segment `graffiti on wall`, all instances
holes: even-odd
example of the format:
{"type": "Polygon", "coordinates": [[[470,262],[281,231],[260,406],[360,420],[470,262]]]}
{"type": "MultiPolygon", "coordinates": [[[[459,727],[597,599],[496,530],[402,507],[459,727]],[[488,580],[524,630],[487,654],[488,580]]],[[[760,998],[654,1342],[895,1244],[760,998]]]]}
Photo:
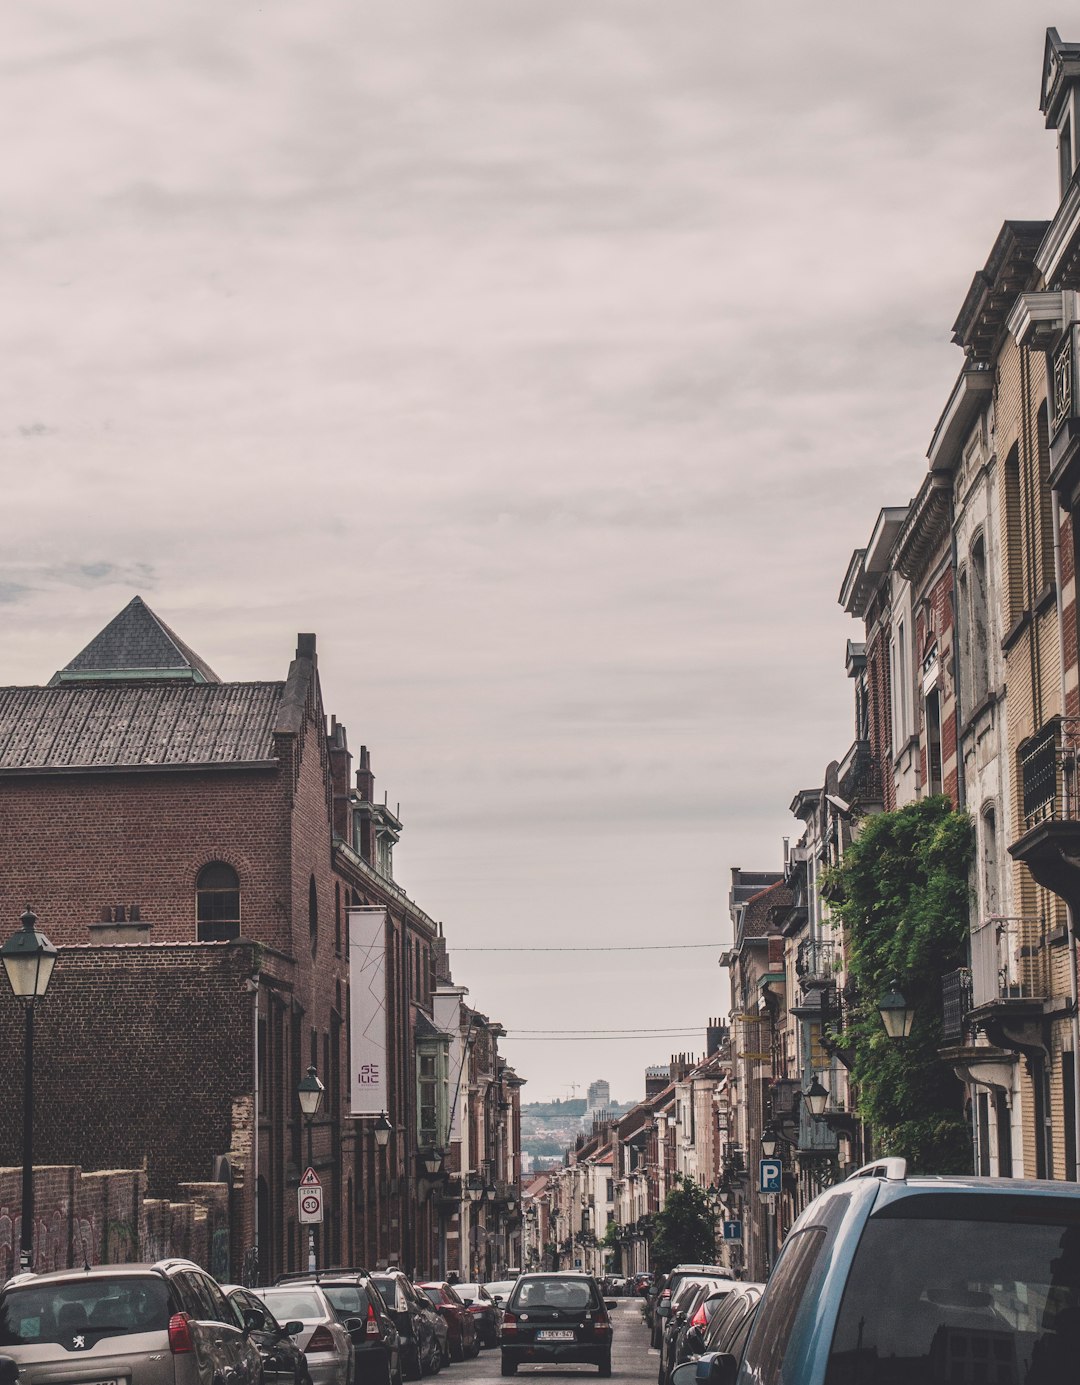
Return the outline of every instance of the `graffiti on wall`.
{"type": "MultiPolygon", "coordinates": [[[[97,1231],[93,1218],[75,1218],[73,1226],[71,1256],[69,1257],[66,1210],[58,1206],[35,1218],[34,1251],[33,1269],[39,1273],[65,1268],[72,1264],[96,1264],[100,1262],[97,1231]]],[[[21,1215],[17,1213],[13,1216],[9,1207],[0,1206],[0,1283],[18,1270],[22,1228],[21,1215]]]]}

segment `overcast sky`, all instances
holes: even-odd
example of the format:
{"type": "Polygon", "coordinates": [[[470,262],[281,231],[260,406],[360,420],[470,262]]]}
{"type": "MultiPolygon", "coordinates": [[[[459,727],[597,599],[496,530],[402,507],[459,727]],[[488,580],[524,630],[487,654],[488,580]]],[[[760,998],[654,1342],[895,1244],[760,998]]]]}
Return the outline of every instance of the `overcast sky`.
{"type": "MultiPolygon", "coordinates": [[[[1004,219],[1049,217],[1055,208],[1055,146],[1037,110],[1046,24],[1080,38],[1080,18],[1000,0],[909,0],[904,6],[736,0],[431,0],[427,3],[9,0],[0,27],[3,224],[0,407],[5,542],[0,560],[1,682],[43,683],[137,592],[227,679],[283,678],[299,630],[317,631],[324,696],[406,820],[395,873],[456,947],[726,942],[729,867],[777,869],[794,791],[817,784],[854,734],[843,642],[860,635],[835,603],[846,564],[884,504],[904,502],[919,485],[931,432],[962,362],[949,328],[1004,219]]],[[[455,952],[454,971],[477,1006],[513,1029],[697,1028],[697,1034],[620,1042],[504,1041],[536,1101],[604,1075],[621,1101],[642,1095],[644,1064],[702,1048],[705,1020],[729,1007],[716,950],[559,955],[455,952]]]]}

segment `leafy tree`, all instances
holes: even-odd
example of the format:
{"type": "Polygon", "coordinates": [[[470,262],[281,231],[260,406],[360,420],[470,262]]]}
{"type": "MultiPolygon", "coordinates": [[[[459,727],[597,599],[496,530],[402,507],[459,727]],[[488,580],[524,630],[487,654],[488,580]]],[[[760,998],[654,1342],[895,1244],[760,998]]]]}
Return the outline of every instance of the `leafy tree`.
{"type": "Polygon", "coordinates": [[[709,1205],[704,1190],[690,1179],[682,1178],[668,1191],[663,1208],[655,1217],[650,1263],[666,1273],[679,1263],[714,1263],[716,1253],[716,1217],[709,1205]]]}
{"type": "Polygon", "coordinates": [[[870,1125],[884,1153],[905,1156],[913,1169],[928,1174],[970,1170],[970,1136],[962,1111],[962,1088],[949,1066],[937,1055],[942,1046],[941,985],[943,975],[965,964],[968,927],[969,873],[973,849],[972,822],[940,795],[868,818],[842,861],[826,878],[824,890],[845,930],[848,970],[858,998],[849,1038],[853,1040],[854,1062],[851,1071],[860,1116],[870,1125]],[[889,1039],[882,1026],[877,1003],[895,982],[916,1013],[911,1036],[902,1042],[889,1039]]]}

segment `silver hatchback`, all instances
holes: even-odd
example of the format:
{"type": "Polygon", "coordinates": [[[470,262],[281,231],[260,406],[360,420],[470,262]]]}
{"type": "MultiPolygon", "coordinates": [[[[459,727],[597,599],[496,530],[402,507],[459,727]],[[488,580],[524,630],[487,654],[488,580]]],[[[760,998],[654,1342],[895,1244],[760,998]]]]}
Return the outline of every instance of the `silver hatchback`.
{"type": "Polygon", "coordinates": [[[262,1385],[260,1353],[215,1280],[197,1265],[181,1259],[150,1264],[105,1266],[38,1275],[21,1273],[8,1281],[0,1292],[0,1354],[16,1360],[22,1385],[211,1385],[223,1379],[242,1385],[262,1385]]]}

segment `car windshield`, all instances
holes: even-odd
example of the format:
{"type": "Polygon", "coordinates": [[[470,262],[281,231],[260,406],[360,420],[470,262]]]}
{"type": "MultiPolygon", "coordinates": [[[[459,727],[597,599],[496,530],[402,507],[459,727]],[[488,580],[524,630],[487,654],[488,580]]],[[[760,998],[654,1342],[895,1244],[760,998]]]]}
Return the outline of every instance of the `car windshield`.
{"type": "Polygon", "coordinates": [[[79,1336],[91,1341],[106,1336],[119,1336],[167,1330],[170,1316],[168,1285],[158,1275],[94,1276],[71,1281],[13,1286],[0,1295],[0,1347],[31,1343],[58,1343],[79,1336]]]}
{"type": "Polygon", "coordinates": [[[437,1305],[443,1302],[442,1289],[430,1287],[423,1287],[423,1293],[430,1299],[432,1303],[437,1305]]]}
{"type": "Polygon", "coordinates": [[[549,1308],[573,1311],[598,1307],[591,1285],[587,1280],[557,1278],[553,1276],[521,1280],[509,1306],[515,1309],[549,1308]]]}
{"type": "Polygon", "coordinates": [[[402,1306],[398,1302],[396,1281],[390,1277],[382,1277],[374,1276],[372,1281],[383,1297],[389,1307],[397,1310],[402,1306]]]}
{"type": "Polygon", "coordinates": [[[358,1316],[367,1316],[367,1298],[363,1287],[352,1285],[334,1285],[322,1284],[322,1291],[337,1316],[342,1319],[358,1316]]]}
{"type": "Polygon", "coordinates": [[[462,1284],[460,1283],[454,1286],[459,1296],[463,1298],[471,1298],[478,1300],[485,1296],[481,1291],[483,1286],[477,1284],[462,1284]]]}
{"type": "Polygon", "coordinates": [[[282,1287],[251,1290],[267,1303],[278,1320],[283,1323],[292,1320],[308,1320],[326,1318],[326,1311],[318,1296],[313,1291],[296,1288],[282,1287]]]}
{"type": "Polygon", "coordinates": [[[1027,1198],[1022,1220],[967,1220],[931,1217],[922,1209],[905,1215],[903,1200],[888,1216],[872,1218],[863,1232],[844,1293],[830,1355],[827,1385],[926,1385],[955,1380],[1023,1381],[1025,1385],[1056,1385],[1074,1378],[1080,1356],[1080,1216],[1076,1207],[1056,1224],[1032,1224],[1032,1216],[1047,1215],[1027,1198]]]}

